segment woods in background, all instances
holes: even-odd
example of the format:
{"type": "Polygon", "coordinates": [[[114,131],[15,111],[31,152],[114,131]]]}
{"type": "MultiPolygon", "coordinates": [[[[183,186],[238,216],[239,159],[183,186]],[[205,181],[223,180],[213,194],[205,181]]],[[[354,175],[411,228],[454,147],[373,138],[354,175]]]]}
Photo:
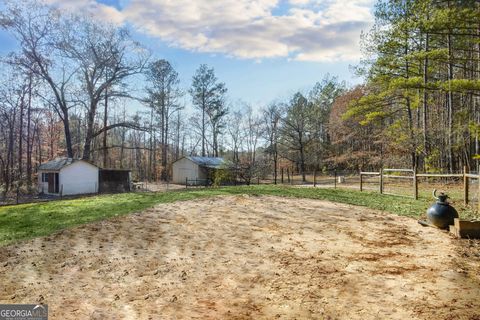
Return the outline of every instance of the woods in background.
{"type": "Polygon", "coordinates": [[[293,168],[305,179],[305,173],[336,168],[355,170],[388,166],[416,168],[428,171],[458,171],[463,165],[475,171],[478,165],[480,118],[480,7],[477,1],[385,0],[377,2],[375,9],[375,25],[363,38],[365,57],[356,72],[364,78],[364,84],[349,89],[335,77],[327,75],[308,92],[297,92],[286,101],[273,102],[267,106],[253,106],[241,101],[229,102],[227,85],[216,77],[214,68],[201,64],[193,75],[190,88],[181,88],[179,74],[168,60],[153,58],[143,46],[132,39],[127,29],[77,14],[68,14],[34,0],[24,1],[8,1],[0,15],[0,26],[12,34],[18,42],[18,50],[2,58],[0,90],[0,191],[4,194],[19,187],[26,192],[35,192],[34,174],[39,164],[59,156],[83,158],[103,167],[133,169],[134,179],[168,182],[171,163],[185,155],[220,156],[227,158],[234,166],[237,179],[249,183],[253,178],[270,176],[276,184],[280,168],[293,168]],[[186,107],[186,101],[193,106],[190,112],[186,107]]]}
{"type": "MultiPolygon", "coordinates": [[[[365,60],[358,70],[366,79],[366,84],[341,99],[350,106],[343,119],[369,128],[370,142],[368,146],[350,146],[344,150],[339,147],[345,143],[341,130],[332,129],[336,139],[336,157],[347,161],[349,149],[353,147],[356,152],[362,151],[367,158],[348,163],[358,165],[415,167],[428,171],[459,171],[465,165],[471,170],[477,170],[479,149],[478,135],[480,111],[480,6],[478,1],[409,0],[405,1],[382,0],[376,4],[374,28],[364,37],[365,60]],[[367,155],[372,151],[376,152],[376,156],[367,155]]],[[[361,141],[365,136],[358,130],[361,141]]]]}

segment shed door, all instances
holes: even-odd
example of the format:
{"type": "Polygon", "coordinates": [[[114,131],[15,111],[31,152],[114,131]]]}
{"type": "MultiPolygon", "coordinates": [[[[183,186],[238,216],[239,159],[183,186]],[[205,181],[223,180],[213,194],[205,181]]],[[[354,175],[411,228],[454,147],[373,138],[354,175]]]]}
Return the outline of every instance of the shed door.
{"type": "Polygon", "coordinates": [[[48,173],[48,193],[54,193],[55,191],[55,174],[53,173],[48,173]]]}
{"type": "Polygon", "coordinates": [[[57,173],[48,173],[48,193],[59,193],[59,174],[57,173]]]}

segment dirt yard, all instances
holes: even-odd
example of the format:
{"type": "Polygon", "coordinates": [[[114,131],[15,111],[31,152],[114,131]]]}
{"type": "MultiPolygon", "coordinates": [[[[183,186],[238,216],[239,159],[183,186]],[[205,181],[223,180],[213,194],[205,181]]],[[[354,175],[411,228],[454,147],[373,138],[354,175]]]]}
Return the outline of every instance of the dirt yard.
{"type": "Polygon", "coordinates": [[[424,228],[411,219],[362,208],[322,201],[268,197],[230,196],[162,205],[141,213],[74,228],[54,235],[0,248],[0,303],[48,303],[51,319],[469,319],[480,319],[480,288],[477,250],[473,255],[463,249],[466,243],[451,238],[447,233],[431,228],[424,228]]]}

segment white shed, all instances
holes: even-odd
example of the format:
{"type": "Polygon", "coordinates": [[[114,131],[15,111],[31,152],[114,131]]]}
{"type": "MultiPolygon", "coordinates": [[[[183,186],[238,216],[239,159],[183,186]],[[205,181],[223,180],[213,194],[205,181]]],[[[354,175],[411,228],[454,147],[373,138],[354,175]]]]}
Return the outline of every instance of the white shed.
{"type": "Polygon", "coordinates": [[[97,193],[99,188],[99,168],[96,166],[84,160],[68,158],[58,158],[51,161],[41,164],[38,169],[38,178],[39,192],[54,195],[67,195],[86,194],[97,193]]]}
{"type": "Polygon", "coordinates": [[[202,184],[204,180],[205,181],[210,178],[209,173],[213,170],[221,169],[224,166],[225,162],[223,158],[215,157],[186,156],[176,161],[172,165],[172,182],[179,184],[185,184],[187,179],[193,184],[194,184],[196,180],[198,184],[202,184]]]}

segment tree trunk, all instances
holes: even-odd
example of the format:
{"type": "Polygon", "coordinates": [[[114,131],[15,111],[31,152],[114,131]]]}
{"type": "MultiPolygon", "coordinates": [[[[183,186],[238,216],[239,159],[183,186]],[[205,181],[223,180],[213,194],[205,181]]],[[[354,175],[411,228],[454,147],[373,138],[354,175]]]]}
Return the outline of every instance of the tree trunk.
{"type": "Polygon", "coordinates": [[[23,92],[22,95],[20,105],[19,126],[18,124],[19,129],[18,142],[18,167],[17,178],[20,185],[23,181],[23,129],[24,115],[25,101],[25,97],[23,92]]]}
{"type": "Polygon", "coordinates": [[[206,156],[205,143],[206,145],[206,106],[207,108],[206,101],[205,92],[202,92],[202,126],[201,130],[202,146],[202,156],[206,156]]]}
{"type": "Polygon", "coordinates": [[[169,120],[168,111],[165,115],[165,143],[163,151],[162,159],[164,159],[163,161],[164,175],[165,181],[169,181],[168,168],[168,159],[169,139],[169,120]]]}
{"type": "Polygon", "coordinates": [[[447,36],[448,50],[448,77],[449,87],[447,95],[447,149],[448,169],[450,173],[453,173],[454,169],[453,143],[453,95],[450,89],[450,83],[453,78],[452,50],[452,42],[451,35],[450,32],[447,36]]]}
{"type": "Polygon", "coordinates": [[[12,188],[13,184],[14,176],[13,178],[14,169],[13,171],[14,163],[14,149],[15,137],[14,133],[16,120],[16,113],[14,110],[11,116],[10,115],[9,124],[9,137],[8,141],[7,160],[6,172],[7,172],[6,190],[5,191],[6,193],[12,188]]]}
{"type": "Polygon", "coordinates": [[[156,134],[156,130],[154,127],[153,132],[153,145],[152,150],[153,168],[152,166],[153,174],[153,179],[154,181],[158,181],[157,170],[157,143],[156,134]]]}
{"type": "Polygon", "coordinates": [[[175,156],[175,160],[179,159],[180,153],[180,129],[181,125],[180,118],[181,120],[180,113],[179,111],[177,115],[176,132],[176,139],[175,156]]]}
{"type": "Polygon", "coordinates": [[[39,164],[43,163],[42,145],[41,142],[42,141],[41,136],[41,130],[39,125],[37,125],[36,128],[37,132],[36,136],[37,140],[38,158],[38,162],[39,164]]]}
{"type": "Polygon", "coordinates": [[[162,157],[161,164],[162,165],[161,178],[162,181],[167,181],[167,155],[168,149],[167,151],[168,145],[167,147],[168,141],[167,133],[168,127],[168,123],[166,115],[166,101],[164,100],[162,101],[161,118],[161,122],[162,122],[161,126],[162,132],[161,136],[162,142],[161,140],[162,145],[161,156],[162,157]]]}
{"type": "Polygon", "coordinates": [[[214,157],[218,157],[218,146],[217,137],[218,139],[217,130],[217,126],[216,124],[212,124],[213,137],[213,155],[214,157]]]}
{"type": "MultiPolygon", "coordinates": [[[[406,100],[407,117],[408,123],[408,127],[410,140],[410,144],[411,166],[413,169],[416,165],[416,147],[413,130],[414,125],[413,124],[413,119],[410,99],[407,95],[406,100]]],[[[406,42],[405,45],[405,56],[407,56],[409,52],[408,40],[409,36],[408,31],[405,35],[406,42]]],[[[408,60],[406,60],[405,68],[406,78],[407,79],[409,79],[410,65],[408,60]]]]}
{"type": "Polygon", "coordinates": [[[91,105],[89,111],[87,115],[87,128],[85,142],[83,154],[82,160],[90,160],[91,154],[91,148],[93,133],[94,120],[95,116],[96,108],[95,106],[91,105]]]}
{"type": "MultiPolygon", "coordinates": [[[[70,129],[69,117],[68,110],[67,110],[63,112],[63,122],[64,128],[65,140],[67,152],[67,157],[72,158],[74,157],[73,147],[72,146],[72,139],[70,129]]],[[[53,148],[52,151],[53,153],[53,148]]]]}
{"type": "Polygon", "coordinates": [[[275,143],[273,158],[274,162],[274,182],[275,186],[277,184],[278,168],[278,156],[276,148],[277,148],[275,143]]]}
{"type": "MultiPolygon", "coordinates": [[[[105,130],[103,134],[103,167],[107,169],[108,163],[108,157],[107,138],[107,130],[105,130]]],[[[104,128],[108,127],[107,126],[108,118],[108,90],[106,87],[105,92],[104,115],[103,124],[104,128]]]]}
{"type": "Polygon", "coordinates": [[[153,176],[153,161],[154,163],[153,156],[153,137],[154,133],[153,124],[153,113],[154,111],[153,106],[150,111],[150,126],[149,131],[150,135],[149,138],[149,145],[150,149],[148,153],[149,154],[148,169],[148,176],[149,174],[148,180],[152,182],[153,176]]]}
{"type": "MultiPolygon", "coordinates": [[[[480,126],[480,112],[478,109],[478,102],[480,98],[478,97],[474,97],[474,105],[475,123],[480,126]]],[[[478,41],[477,44],[477,62],[476,67],[477,67],[476,71],[480,73],[480,41],[478,41]]],[[[478,156],[480,152],[480,145],[479,136],[477,133],[475,136],[475,151],[476,155],[478,156]]],[[[477,156],[476,161],[476,169],[479,174],[480,172],[480,166],[479,168],[480,162],[477,156]]],[[[477,38],[480,38],[480,25],[477,30],[477,38]]],[[[477,75],[477,79],[479,78],[477,75]]]]}
{"type": "Polygon", "coordinates": [[[423,134],[424,154],[426,158],[430,153],[430,149],[428,137],[428,92],[427,88],[428,78],[428,65],[429,61],[427,56],[429,49],[429,35],[427,32],[425,40],[425,51],[426,55],[424,60],[423,69],[423,79],[424,83],[423,96],[423,105],[422,103],[423,111],[422,113],[423,117],[423,134]]]}
{"type": "Polygon", "coordinates": [[[28,95],[29,95],[28,99],[27,120],[27,138],[26,140],[27,144],[26,149],[27,147],[27,157],[26,161],[27,161],[26,167],[27,181],[27,186],[28,192],[31,192],[32,186],[32,160],[33,140],[31,137],[31,113],[32,91],[32,76],[33,75],[29,74],[28,95]]]}
{"type": "Polygon", "coordinates": [[[302,182],[306,182],[305,167],[305,160],[304,147],[303,143],[300,138],[299,144],[300,150],[300,169],[302,177],[302,182]]]}

